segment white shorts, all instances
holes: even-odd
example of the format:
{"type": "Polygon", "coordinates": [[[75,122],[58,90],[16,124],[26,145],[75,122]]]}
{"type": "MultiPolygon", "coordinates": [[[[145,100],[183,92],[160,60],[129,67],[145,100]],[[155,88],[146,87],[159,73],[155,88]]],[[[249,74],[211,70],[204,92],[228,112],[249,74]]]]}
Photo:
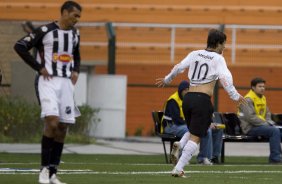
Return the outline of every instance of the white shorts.
{"type": "Polygon", "coordinates": [[[43,75],[39,77],[38,87],[39,95],[41,106],[41,117],[43,118],[47,116],[58,116],[60,121],[60,122],[67,123],[75,123],[75,117],[81,116],[78,109],[75,105],[74,100],[74,86],[69,78],[57,77],[52,77],[54,78],[47,80],[46,78],[44,81],[43,75]]]}

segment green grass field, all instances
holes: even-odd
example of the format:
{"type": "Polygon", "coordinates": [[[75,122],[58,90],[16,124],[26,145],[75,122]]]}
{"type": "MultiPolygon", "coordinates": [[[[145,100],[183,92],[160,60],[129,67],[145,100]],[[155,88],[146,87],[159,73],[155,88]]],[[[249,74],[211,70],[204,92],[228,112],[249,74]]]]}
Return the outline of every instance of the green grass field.
{"type": "MultiPolygon", "coordinates": [[[[266,157],[226,157],[226,163],[223,165],[203,166],[195,164],[194,158],[189,165],[185,167],[187,178],[176,178],[169,176],[172,169],[172,165],[164,163],[164,155],[158,155],[139,156],[133,155],[84,155],[66,154],[62,157],[63,162],[60,167],[59,175],[61,180],[69,184],[90,184],[94,183],[103,184],[170,184],[175,183],[180,184],[184,183],[195,184],[237,184],[241,183],[246,184],[267,184],[265,183],[277,184],[282,182],[282,165],[268,165],[266,157]]],[[[16,154],[0,153],[0,184],[30,184],[37,183],[40,154],[16,154]]]]}

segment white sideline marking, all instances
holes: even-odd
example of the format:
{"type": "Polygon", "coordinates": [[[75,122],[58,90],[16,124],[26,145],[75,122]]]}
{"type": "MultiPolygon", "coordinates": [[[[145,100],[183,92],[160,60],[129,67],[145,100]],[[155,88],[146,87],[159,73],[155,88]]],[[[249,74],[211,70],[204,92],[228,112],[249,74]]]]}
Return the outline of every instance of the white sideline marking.
{"type": "MultiPolygon", "coordinates": [[[[60,164],[78,165],[116,165],[122,165],[139,166],[169,166],[169,165],[164,163],[164,164],[145,163],[129,163],[125,164],[121,163],[99,163],[91,162],[87,163],[81,162],[64,162],[60,164]]],[[[213,166],[230,167],[266,167],[270,167],[272,166],[277,167],[281,167],[282,165],[278,165],[260,164],[250,164],[252,165],[246,164],[232,164],[234,165],[226,164],[222,164],[220,165],[216,165],[210,166],[213,167],[213,166]]],[[[0,162],[0,166],[3,165],[21,165],[19,164],[25,165],[29,165],[40,164],[39,162],[23,163],[6,163],[2,162],[1,164],[0,162]]],[[[187,167],[203,167],[203,165],[199,164],[189,164],[191,165],[187,165],[187,167]]]]}
{"type": "MultiPolygon", "coordinates": [[[[107,171],[102,172],[90,170],[63,170],[63,169],[59,171],[59,174],[98,174],[125,175],[154,175],[165,174],[169,174],[172,172],[170,171],[159,171],[153,172],[149,171],[135,172],[105,172],[107,171]]],[[[265,173],[269,174],[270,173],[281,174],[282,172],[282,171],[268,171],[244,170],[241,170],[237,171],[185,171],[186,173],[191,174],[197,174],[201,173],[210,174],[257,174],[265,173]]],[[[9,174],[38,174],[39,170],[40,169],[22,169],[4,168],[0,168],[0,175],[9,174]]]]}

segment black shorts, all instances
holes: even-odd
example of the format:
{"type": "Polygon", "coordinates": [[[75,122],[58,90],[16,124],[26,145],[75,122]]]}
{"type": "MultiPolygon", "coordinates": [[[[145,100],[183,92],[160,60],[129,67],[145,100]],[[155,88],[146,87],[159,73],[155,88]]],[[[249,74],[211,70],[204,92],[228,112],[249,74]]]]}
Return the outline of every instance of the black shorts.
{"type": "Polygon", "coordinates": [[[185,119],[187,123],[188,127],[190,133],[199,137],[201,137],[205,136],[210,125],[212,121],[213,107],[210,96],[204,93],[194,92],[188,92],[184,97],[183,102],[183,106],[182,106],[185,119]]]}

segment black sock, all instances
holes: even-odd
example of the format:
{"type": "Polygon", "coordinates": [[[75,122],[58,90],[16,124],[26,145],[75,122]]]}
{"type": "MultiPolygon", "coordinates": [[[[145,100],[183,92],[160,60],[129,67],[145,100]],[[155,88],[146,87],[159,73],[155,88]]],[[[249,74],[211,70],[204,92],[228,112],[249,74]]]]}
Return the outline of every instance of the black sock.
{"type": "Polygon", "coordinates": [[[49,167],[50,173],[50,177],[54,174],[58,173],[57,172],[57,168],[60,163],[61,155],[62,155],[63,147],[64,143],[62,143],[54,141],[53,146],[53,150],[52,148],[50,163],[49,167]]]}
{"type": "Polygon", "coordinates": [[[41,166],[44,167],[48,167],[50,163],[51,153],[53,145],[54,139],[52,138],[47,137],[43,135],[42,137],[41,146],[41,166]]]}

